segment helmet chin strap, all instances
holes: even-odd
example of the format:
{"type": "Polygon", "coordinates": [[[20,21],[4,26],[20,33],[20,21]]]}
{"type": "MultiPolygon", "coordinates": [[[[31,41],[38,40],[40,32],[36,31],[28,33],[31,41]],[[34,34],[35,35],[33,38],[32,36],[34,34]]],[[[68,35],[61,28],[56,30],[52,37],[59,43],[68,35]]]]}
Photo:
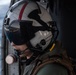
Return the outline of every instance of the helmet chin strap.
{"type": "Polygon", "coordinates": [[[21,50],[21,54],[24,54],[26,50],[30,49],[28,48],[24,49],[22,52],[21,50]]]}
{"type": "Polygon", "coordinates": [[[24,54],[26,50],[30,49],[28,48],[27,48],[22,51],[16,50],[15,48],[15,51],[18,56],[24,54]]]}
{"type": "Polygon", "coordinates": [[[40,55],[40,53],[36,51],[34,52],[32,56],[28,59],[26,58],[24,62],[20,57],[20,55],[24,54],[27,49],[30,49],[28,48],[24,49],[26,50],[21,51],[15,50],[15,54],[19,60],[21,64],[22,63],[26,63],[26,65],[28,65],[40,55]]]}

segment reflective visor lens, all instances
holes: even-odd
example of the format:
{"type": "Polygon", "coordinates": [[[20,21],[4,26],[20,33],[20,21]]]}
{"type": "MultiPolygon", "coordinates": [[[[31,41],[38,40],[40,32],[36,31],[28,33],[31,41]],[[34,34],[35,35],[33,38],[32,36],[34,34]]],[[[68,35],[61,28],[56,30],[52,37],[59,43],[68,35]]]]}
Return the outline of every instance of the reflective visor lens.
{"type": "Polygon", "coordinates": [[[17,45],[21,45],[25,43],[24,37],[23,39],[19,31],[13,32],[6,31],[5,34],[7,38],[10,42],[12,42],[17,45]]]}
{"type": "Polygon", "coordinates": [[[13,23],[12,21],[10,25],[5,25],[4,27],[6,38],[11,42],[12,42],[17,45],[21,45],[25,43],[31,39],[35,36],[34,33],[32,23],[31,21],[25,21],[21,20],[23,21],[14,20],[13,23]]]}
{"type": "MultiPolygon", "coordinates": [[[[12,42],[17,45],[21,45],[25,43],[25,41],[21,33],[19,22],[20,21],[14,21],[9,25],[5,25],[4,27],[6,38],[11,42],[12,42]]],[[[26,39],[26,38],[25,37],[25,39],[26,39]]]]}

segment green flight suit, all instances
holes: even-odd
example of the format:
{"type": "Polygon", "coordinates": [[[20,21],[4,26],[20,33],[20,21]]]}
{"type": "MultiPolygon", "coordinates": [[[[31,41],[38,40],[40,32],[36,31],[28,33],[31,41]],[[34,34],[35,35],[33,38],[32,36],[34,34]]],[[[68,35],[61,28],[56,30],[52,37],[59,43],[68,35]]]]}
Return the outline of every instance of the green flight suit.
{"type": "MultiPolygon", "coordinates": [[[[23,75],[69,75],[69,72],[67,68],[64,67],[65,66],[59,65],[58,63],[49,63],[41,67],[40,69],[38,69],[37,71],[35,72],[36,69],[34,69],[34,71],[33,71],[33,69],[35,64],[35,61],[33,61],[31,64],[25,67],[25,69],[24,69],[24,74],[23,75]],[[32,72],[33,71],[33,74],[31,74],[32,72]],[[35,73],[34,72],[35,72],[35,73]]],[[[46,57],[48,57],[48,56],[53,56],[53,55],[56,55],[56,54],[61,55],[62,54],[63,50],[61,50],[61,46],[58,45],[58,43],[56,43],[55,47],[53,49],[52,51],[49,51],[39,57],[40,60],[46,60],[46,57]]],[[[65,56],[65,55],[64,55],[65,56]]],[[[46,61],[47,62],[47,61],[46,61]]],[[[38,67],[38,66],[37,67],[38,67]]]]}
{"type": "Polygon", "coordinates": [[[45,65],[42,69],[40,69],[36,75],[68,75],[68,73],[67,69],[59,65],[55,64],[49,64],[45,65]]]}

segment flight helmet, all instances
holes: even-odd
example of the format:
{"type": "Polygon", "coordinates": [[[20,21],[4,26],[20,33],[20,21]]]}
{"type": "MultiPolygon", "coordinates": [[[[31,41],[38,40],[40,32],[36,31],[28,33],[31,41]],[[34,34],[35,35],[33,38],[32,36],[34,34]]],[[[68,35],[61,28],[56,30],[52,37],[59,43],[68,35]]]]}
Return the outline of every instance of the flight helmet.
{"type": "Polygon", "coordinates": [[[48,11],[36,2],[28,1],[19,1],[17,2],[11,6],[6,15],[4,22],[4,31],[7,38],[10,42],[14,42],[14,44],[19,45],[26,44],[30,50],[33,50],[42,52],[49,47],[54,43],[56,39],[58,34],[58,30],[56,24],[55,20],[54,22],[51,16],[48,11]]]}

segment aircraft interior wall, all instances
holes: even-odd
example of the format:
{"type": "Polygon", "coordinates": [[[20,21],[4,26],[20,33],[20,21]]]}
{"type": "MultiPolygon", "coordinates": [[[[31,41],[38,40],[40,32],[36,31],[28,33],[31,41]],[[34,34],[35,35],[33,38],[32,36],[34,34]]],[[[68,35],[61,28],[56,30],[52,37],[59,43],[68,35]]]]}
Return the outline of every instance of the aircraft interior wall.
{"type": "Polygon", "coordinates": [[[76,43],[75,45],[76,41],[76,32],[75,34],[76,30],[76,10],[75,12],[76,8],[75,5],[76,7],[76,0],[49,0],[50,4],[50,7],[53,18],[57,23],[58,29],[59,29],[59,33],[58,40],[60,40],[61,41],[64,48],[66,49],[69,56],[76,59],[76,43]]]}

